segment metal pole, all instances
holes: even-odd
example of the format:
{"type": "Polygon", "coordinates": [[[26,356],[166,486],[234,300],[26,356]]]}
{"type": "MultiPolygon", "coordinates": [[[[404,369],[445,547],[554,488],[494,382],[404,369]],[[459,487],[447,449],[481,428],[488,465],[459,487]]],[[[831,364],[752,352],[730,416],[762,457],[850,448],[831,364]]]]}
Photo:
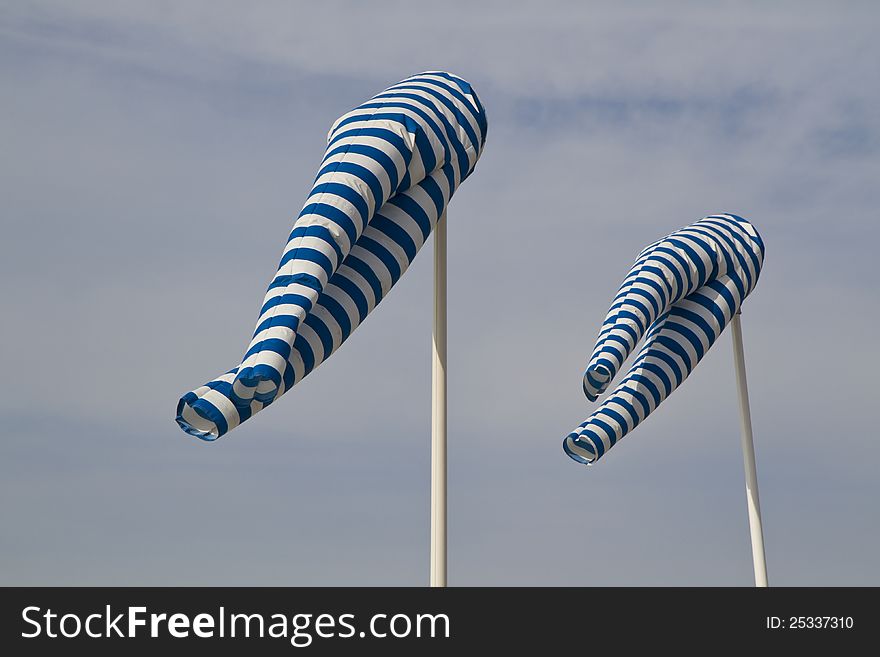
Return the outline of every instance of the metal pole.
{"type": "Polygon", "coordinates": [[[739,396],[741,423],[741,437],[746,484],[746,490],[755,580],[756,587],[767,587],[768,583],[766,565],[755,458],[745,365],[740,315],[738,311],[731,322],[732,328],[734,359],[739,396]]]}
{"type": "Polygon", "coordinates": [[[430,581],[431,587],[445,587],[447,583],[447,493],[446,489],[447,475],[447,432],[446,428],[447,412],[446,394],[447,390],[446,372],[447,360],[447,295],[446,291],[447,275],[447,246],[446,215],[445,211],[438,220],[434,232],[434,308],[433,331],[432,384],[431,515],[430,581]]]}

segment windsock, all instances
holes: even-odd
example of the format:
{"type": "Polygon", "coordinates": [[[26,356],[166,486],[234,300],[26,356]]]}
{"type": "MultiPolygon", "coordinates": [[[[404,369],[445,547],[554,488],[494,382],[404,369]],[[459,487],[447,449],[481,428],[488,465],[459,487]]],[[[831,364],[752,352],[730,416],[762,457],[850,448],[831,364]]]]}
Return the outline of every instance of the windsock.
{"type": "Polygon", "coordinates": [[[573,460],[586,464],[594,463],[657,408],[686,378],[727,326],[757,282],[764,258],[764,244],[754,225],[731,213],[706,217],[651,244],[641,252],[614,299],[601,329],[583,378],[583,391],[592,402],[606,390],[627,358],[644,336],[644,343],[625,376],[594,412],[563,440],[563,449],[573,460]]]}
{"type": "Polygon", "coordinates": [[[338,349],[399,280],[432,231],[460,183],[472,173],[485,143],[487,128],[486,112],[469,82],[446,72],[425,72],[401,81],[339,118],[329,131],[327,149],[313,186],[289,236],[277,272],[268,287],[251,341],[239,365],[180,398],[175,419],[183,431],[206,440],[215,440],[278,399],[338,349]]]}

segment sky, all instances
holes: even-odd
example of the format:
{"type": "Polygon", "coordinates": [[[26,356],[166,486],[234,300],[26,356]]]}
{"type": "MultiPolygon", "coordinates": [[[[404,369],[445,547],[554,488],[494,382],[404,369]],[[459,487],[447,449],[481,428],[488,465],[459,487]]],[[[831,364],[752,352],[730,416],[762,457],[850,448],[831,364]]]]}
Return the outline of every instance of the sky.
{"type": "Polygon", "coordinates": [[[879,11],[875,3],[720,3],[442,2],[9,2],[0,3],[0,300],[0,585],[424,585],[428,582],[432,240],[386,300],[332,358],[270,408],[211,445],[187,436],[173,422],[178,397],[238,363],[291,225],[311,186],[332,120],[394,82],[423,70],[446,69],[472,82],[489,115],[489,136],[482,158],[449,208],[449,584],[454,585],[751,585],[753,581],[731,343],[724,335],[682,387],[595,466],[580,466],[564,456],[560,440],[593,410],[579,382],[609,302],[642,246],[709,213],[734,212],[753,221],[768,247],[761,281],[743,306],[743,326],[770,583],[774,585],[880,585],[880,447],[874,411],[880,358],[875,250],[880,234],[879,11]]]}

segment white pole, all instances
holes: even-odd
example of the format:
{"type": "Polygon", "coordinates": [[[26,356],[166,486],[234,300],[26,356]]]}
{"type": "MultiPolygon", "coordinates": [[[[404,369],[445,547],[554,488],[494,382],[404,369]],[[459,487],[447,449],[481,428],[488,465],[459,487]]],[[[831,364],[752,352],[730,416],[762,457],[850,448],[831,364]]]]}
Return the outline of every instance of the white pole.
{"type": "Polygon", "coordinates": [[[746,490],[755,581],[756,587],[768,587],[766,565],[755,458],[745,365],[740,316],[738,311],[732,321],[732,331],[735,369],[738,388],[741,420],[741,437],[746,484],[746,490]]]}
{"type": "Polygon", "coordinates": [[[447,247],[446,212],[439,217],[434,232],[434,303],[432,377],[431,522],[430,569],[430,587],[443,587],[447,586],[447,510],[447,496],[446,491],[447,471],[446,428],[447,412],[446,391],[447,341],[446,337],[447,319],[447,296],[446,292],[447,274],[447,247]]]}

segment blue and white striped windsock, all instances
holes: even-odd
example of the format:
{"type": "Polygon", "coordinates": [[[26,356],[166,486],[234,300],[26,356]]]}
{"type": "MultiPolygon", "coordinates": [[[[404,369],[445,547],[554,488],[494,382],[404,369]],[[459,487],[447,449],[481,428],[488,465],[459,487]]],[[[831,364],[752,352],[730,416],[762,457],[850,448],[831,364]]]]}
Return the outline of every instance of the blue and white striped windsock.
{"type": "Polygon", "coordinates": [[[338,119],[328,133],[328,147],[312,189],[287,241],[278,270],[266,293],[254,334],[240,365],[181,398],[176,419],[182,430],[206,440],[215,440],[277,399],[332,354],[387,294],[424,244],[459,184],[473,171],[486,139],[487,123],[485,111],[469,83],[446,72],[426,72],[401,81],[338,119]]]}
{"type": "Polygon", "coordinates": [[[709,216],[650,245],[641,252],[615,298],[603,324],[583,379],[583,391],[592,402],[607,388],[624,362],[644,335],[645,342],[625,377],[589,418],[564,439],[563,448],[572,459],[585,464],[593,463],[643,420],[681,384],[723,331],[757,283],[764,256],[764,243],[751,222],[732,214],[709,216]]]}

